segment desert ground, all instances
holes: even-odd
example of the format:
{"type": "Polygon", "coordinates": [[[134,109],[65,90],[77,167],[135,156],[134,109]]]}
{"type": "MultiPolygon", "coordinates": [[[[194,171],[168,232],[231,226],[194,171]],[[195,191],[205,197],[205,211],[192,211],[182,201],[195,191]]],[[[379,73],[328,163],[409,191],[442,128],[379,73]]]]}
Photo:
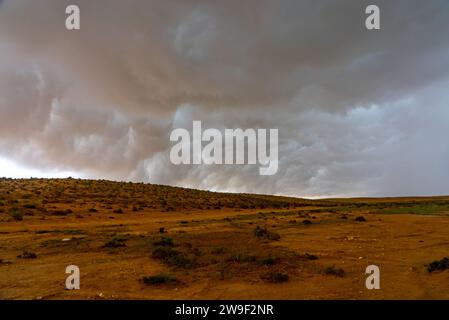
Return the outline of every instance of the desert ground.
{"type": "Polygon", "coordinates": [[[139,183],[124,183],[99,180],[68,179],[0,179],[0,299],[449,299],[449,243],[449,197],[326,199],[314,200],[247,194],[229,194],[139,183]],[[67,290],[65,269],[70,264],[81,268],[80,290],[67,290]],[[380,290],[367,290],[365,268],[373,264],[380,267],[380,290]]]}

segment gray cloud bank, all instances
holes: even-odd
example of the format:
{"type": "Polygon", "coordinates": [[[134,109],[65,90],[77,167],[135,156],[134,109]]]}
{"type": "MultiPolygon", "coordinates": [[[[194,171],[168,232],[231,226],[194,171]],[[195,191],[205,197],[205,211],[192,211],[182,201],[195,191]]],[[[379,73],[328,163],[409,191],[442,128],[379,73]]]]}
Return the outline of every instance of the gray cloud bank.
{"type": "Polygon", "coordinates": [[[381,31],[367,31],[364,27],[364,8],[372,2],[341,0],[273,1],[269,0],[229,1],[155,1],[140,0],[120,1],[5,0],[0,3],[0,155],[21,164],[45,170],[51,168],[74,171],[89,177],[152,182],[216,190],[308,196],[368,196],[449,194],[449,2],[441,0],[420,1],[416,0],[376,1],[381,9],[381,31]],[[228,128],[279,128],[279,172],[273,176],[259,176],[257,166],[174,166],[168,161],[171,129],[179,127],[191,128],[192,120],[203,120],[203,127],[228,128]],[[67,31],[64,26],[66,5],[77,3],[81,10],[81,31],[67,31]]]}

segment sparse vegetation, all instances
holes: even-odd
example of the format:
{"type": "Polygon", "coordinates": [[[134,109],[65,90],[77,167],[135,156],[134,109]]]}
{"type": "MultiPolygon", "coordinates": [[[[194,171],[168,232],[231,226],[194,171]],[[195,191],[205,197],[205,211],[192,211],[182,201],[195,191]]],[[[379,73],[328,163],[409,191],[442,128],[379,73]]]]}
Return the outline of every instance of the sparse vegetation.
{"type": "Polygon", "coordinates": [[[152,256],[153,258],[162,260],[162,261],[169,266],[174,266],[184,268],[191,268],[195,266],[195,261],[187,256],[183,253],[171,247],[158,247],[153,251],[152,256]]]}
{"type": "Polygon", "coordinates": [[[29,251],[23,251],[22,254],[17,256],[18,258],[23,259],[35,259],[37,258],[37,254],[33,252],[29,251]]]}
{"type": "Polygon", "coordinates": [[[289,276],[286,274],[278,272],[268,272],[261,275],[261,279],[265,281],[265,282],[274,283],[279,283],[286,282],[289,280],[289,276]]]}
{"type": "Polygon", "coordinates": [[[156,275],[150,276],[145,276],[141,279],[144,284],[150,285],[154,285],[169,284],[178,283],[178,282],[177,278],[168,274],[164,273],[161,273],[156,275]]]}
{"type": "Polygon", "coordinates": [[[345,276],[345,272],[344,269],[335,267],[335,265],[331,265],[324,268],[323,272],[328,275],[332,275],[338,277],[343,277],[345,276]]]}
{"type": "Polygon", "coordinates": [[[104,245],[104,247],[111,248],[127,247],[125,241],[128,240],[124,237],[118,236],[114,236],[113,238],[104,245]]]}
{"type": "Polygon", "coordinates": [[[449,259],[448,257],[444,257],[444,258],[440,260],[436,260],[430,263],[427,267],[428,272],[443,271],[449,269],[449,259]]]}
{"type": "Polygon", "coordinates": [[[230,262],[240,263],[253,262],[257,261],[257,256],[243,253],[240,253],[232,255],[226,260],[230,262]]]}
{"type": "Polygon", "coordinates": [[[19,209],[15,208],[12,208],[10,212],[10,216],[16,221],[22,221],[23,219],[24,214],[19,209]]]}
{"type": "Polygon", "coordinates": [[[315,255],[309,254],[310,253],[305,253],[305,257],[310,260],[316,260],[319,258],[315,255]]]}
{"type": "MultiPolygon", "coordinates": [[[[343,285],[354,291],[359,285],[341,268],[335,267],[334,263],[346,269],[344,262],[368,263],[368,257],[379,257],[379,263],[384,263],[380,248],[390,253],[394,249],[398,259],[391,260],[393,273],[404,267],[403,261],[410,262],[410,267],[418,265],[432,273],[448,270],[449,258],[433,261],[435,252],[443,252],[444,244],[440,235],[445,232],[443,225],[449,215],[449,197],[389,199],[351,199],[307,200],[251,194],[228,194],[147,184],[69,179],[0,179],[0,251],[3,259],[0,263],[0,281],[8,287],[2,294],[7,298],[13,295],[28,298],[26,288],[19,294],[13,292],[15,284],[32,277],[38,267],[46,281],[54,278],[54,270],[46,271],[43,266],[73,255],[75,263],[82,263],[86,273],[111,266],[108,276],[117,283],[104,291],[104,297],[131,298],[154,298],[154,290],[142,290],[142,285],[157,286],[157,296],[171,298],[206,287],[209,282],[222,281],[221,287],[229,291],[216,293],[228,298],[245,296],[244,290],[232,291],[239,286],[250,286],[256,282],[261,289],[250,293],[257,297],[303,297],[310,283],[324,281],[323,290],[317,289],[316,296],[326,298],[345,298],[341,291],[332,291],[333,287],[343,285]],[[430,224],[431,214],[437,214],[443,223],[430,224]],[[384,233],[400,238],[400,244],[384,238],[384,233]],[[281,290],[269,290],[275,283],[284,283],[281,290]],[[123,284],[121,275],[126,273],[132,281],[123,284]],[[412,248],[423,251],[418,255],[408,255],[412,248]],[[407,216],[375,215],[393,212],[407,216]],[[363,245],[369,239],[376,239],[375,245],[363,245]],[[358,217],[367,217],[370,228],[358,217]],[[430,216],[412,217],[411,213],[430,216]],[[423,258],[432,263],[423,266],[423,258]],[[306,286],[301,286],[301,281],[310,281],[306,286]],[[436,248],[427,251],[424,247],[436,248]],[[21,252],[19,260],[14,259],[21,252]],[[15,211],[18,218],[15,224],[15,211]]],[[[445,298],[441,287],[436,281],[424,291],[434,296],[445,298]]],[[[197,290],[206,297],[213,297],[215,291],[197,290]]],[[[416,297],[403,289],[400,298],[416,297]]],[[[91,293],[82,292],[76,293],[82,298],[92,298],[91,293]]],[[[43,288],[43,295],[51,295],[53,288],[43,288]]],[[[63,298],[66,293],[61,291],[54,298],[63,298]]]]}
{"type": "Polygon", "coordinates": [[[271,240],[278,240],[280,239],[280,235],[274,232],[269,231],[268,229],[257,226],[254,230],[254,235],[258,238],[266,239],[271,240]]]}
{"type": "Polygon", "coordinates": [[[72,211],[71,209],[70,209],[66,209],[68,210],[54,210],[52,213],[52,215],[59,216],[65,216],[73,212],[72,211]]]}
{"type": "Polygon", "coordinates": [[[269,257],[262,259],[260,262],[262,265],[271,266],[276,264],[278,260],[276,258],[269,256],[269,257]]]}
{"type": "Polygon", "coordinates": [[[225,248],[223,247],[216,247],[218,248],[214,248],[211,252],[213,254],[221,254],[225,252],[225,248]]]}
{"type": "Polygon", "coordinates": [[[156,246],[173,247],[174,246],[173,239],[169,237],[161,237],[161,239],[157,241],[156,241],[152,244],[156,246]]]}

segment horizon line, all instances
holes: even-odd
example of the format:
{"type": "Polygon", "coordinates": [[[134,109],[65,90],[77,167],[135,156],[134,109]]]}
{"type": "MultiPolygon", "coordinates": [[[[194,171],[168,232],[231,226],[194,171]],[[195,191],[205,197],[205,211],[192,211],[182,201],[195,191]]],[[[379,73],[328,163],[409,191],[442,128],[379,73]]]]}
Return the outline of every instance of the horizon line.
{"type": "Polygon", "coordinates": [[[117,183],[121,183],[142,184],[177,188],[223,194],[239,194],[269,196],[310,200],[331,200],[329,201],[345,199],[346,200],[380,199],[396,199],[419,198],[442,198],[449,197],[449,194],[423,195],[380,196],[343,196],[339,197],[333,196],[329,197],[309,196],[297,196],[282,194],[255,193],[247,192],[218,191],[205,189],[181,186],[161,184],[141,181],[122,180],[106,179],[102,178],[74,177],[70,176],[64,177],[36,177],[30,176],[29,178],[19,177],[13,177],[1,176],[0,180],[74,180],[97,181],[103,181],[117,183]]]}

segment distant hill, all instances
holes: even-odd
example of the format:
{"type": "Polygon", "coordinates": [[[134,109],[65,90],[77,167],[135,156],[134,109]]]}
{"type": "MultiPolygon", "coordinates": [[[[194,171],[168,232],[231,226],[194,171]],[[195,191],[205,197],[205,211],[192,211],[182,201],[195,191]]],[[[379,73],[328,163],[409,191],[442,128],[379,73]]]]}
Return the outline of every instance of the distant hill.
{"type": "Polygon", "coordinates": [[[162,211],[195,210],[215,210],[227,208],[234,209],[262,209],[271,208],[275,209],[299,207],[312,204],[312,200],[288,197],[252,194],[221,193],[177,187],[142,183],[118,182],[104,180],[62,179],[13,179],[1,178],[0,183],[0,205],[16,206],[22,209],[34,209],[38,208],[50,210],[52,205],[60,204],[71,205],[90,205],[107,209],[130,209],[136,211],[151,209],[162,211]]]}
{"type": "Polygon", "coordinates": [[[440,196],[435,197],[369,198],[326,199],[312,200],[299,198],[267,195],[253,194],[224,193],[160,185],[142,183],[118,182],[104,180],[62,179],[16,179],[0,178],[0,213],[7,213],[19,216],[41,214],[67,215],[71,213],[100,212],[122,213],[126,211],[149,211],[176,212],[206,210],[221,210],[225,209],[234,210],[267,209],[279,210],[299,208],[308,206],[320,207],[329,212],[343,212],[357,208],[363,208],[372,212],[390,212],[433,213],[446,212],[449,207],[449,197],[440,196]]]}

